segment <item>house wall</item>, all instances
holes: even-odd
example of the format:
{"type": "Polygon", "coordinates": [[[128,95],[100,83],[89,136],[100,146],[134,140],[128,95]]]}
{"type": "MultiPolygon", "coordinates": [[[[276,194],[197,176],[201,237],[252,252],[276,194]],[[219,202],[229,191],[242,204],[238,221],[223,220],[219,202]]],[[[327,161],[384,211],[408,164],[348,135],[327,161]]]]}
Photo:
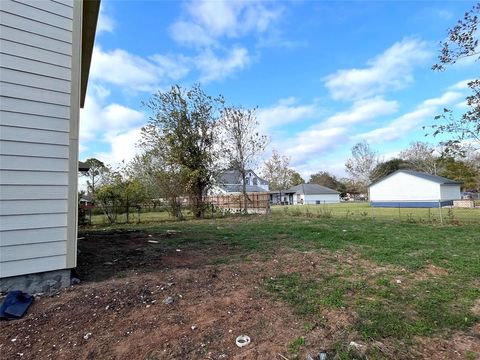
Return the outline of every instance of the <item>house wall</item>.
{"type": "Polygon", "coordinates": [[[0,278],[11,277],[19,275],[51,271],[75,266],[76,216],[76,186],[78,146],[79,79],[81,2],[69,1],[0,0],[0,118],[0,278]]]}
{"type": "Polygon", "coordinates": [[[445,184],[446,185],[441,185],[440,190],[441,188],[441,199],[442,201],[447,200],[456,200],[461,199],[460,185],[452,185],[454,184],[449,185],[445,184]]]}
{"type": "Polygon", "coordinates": [[[321,205],[322,204],[327,203],[325,204],[334,203],[338,203],[340,202],[340,198],[339,194],[324,194],[310,195],[298,194],[294,194],[293,199],[293,203],[294,205],[305,204],[316,205],[319,201],[321,205]]]}
{"type": "Polygon", "coordinates": [[[434,182],[401,172],[393,175],[369,187],[369,193],[370,201],[376,202],[417,201],[436,201],[440,200],[440,185],[434,182]]]}

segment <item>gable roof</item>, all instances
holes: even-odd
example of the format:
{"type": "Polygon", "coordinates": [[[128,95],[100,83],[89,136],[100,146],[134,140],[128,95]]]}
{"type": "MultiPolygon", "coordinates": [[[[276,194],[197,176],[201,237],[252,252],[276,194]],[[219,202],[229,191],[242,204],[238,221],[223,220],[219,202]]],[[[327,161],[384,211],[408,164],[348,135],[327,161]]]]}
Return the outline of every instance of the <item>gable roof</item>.
{"type": "Polygon", "coordinates": [[[293,187],[287,190],[286,192],[293,193],[291,192],[296,193],[308,195],[329,194],[340,194],[338,191],[331,189],[327,187],[316,184],[312,184],[304,183],[306,184],[301,184],[293,187]]]}
{"type": "MultiPolygon", "coordinates": [[[[237,170],[229,170],[222,172],[219,176],[219,183],[223,185],[237,184],[241,184],[241,175],[239,171],[237,170]]],[[[263,185],[268,185],[267,181],[259,177],[258,176],[253,170],[247,170],[246,173],[252,172],[258,179],[260,184],[263,185]]]]}
{"type": "Polygon", "coordinates": [[[458,184],[462,184],[462,182],[460,182],[443,177],[422,172],[412,170],[408,170],[400,169],[388,175],[373,182],[369,185],[369,187],[382,181],[398,173],[404,173],[417,177],[442,185],[447,185],[451,184],[454,185],[458,184]]]}

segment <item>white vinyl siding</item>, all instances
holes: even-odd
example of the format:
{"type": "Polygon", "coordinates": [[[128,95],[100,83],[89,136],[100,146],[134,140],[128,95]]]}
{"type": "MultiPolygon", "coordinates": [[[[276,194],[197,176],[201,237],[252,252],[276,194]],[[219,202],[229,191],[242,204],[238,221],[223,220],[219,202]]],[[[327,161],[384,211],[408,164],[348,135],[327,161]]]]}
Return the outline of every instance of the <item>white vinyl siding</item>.
{"type": "Polygon", "coordinates": [[[69,159],[72,80],[73,0],[0,0],[0,105],[0,277],[6,277],[67,268],[69,159]]]}
{"type": "Polygon", "coordinates": [[[304,204],[313,205],[323,204],[338,203],[340,202],[340,198],[339,194],[321,194],[311,195],[297,194],[293,194],[293,204],[296,205],[304,204]]]}
{"type": "Polygon", "coordinates": [[[460,185],[456,184],[446,185],[442,185],[434,181],[429,180],[409,174],[400,172],[392,175],[369,187],[370,201],[377,202],[406,201],[417,201],[415,202],[454,200],[460,198],[460,185]]]}
{"type": "Polygon", "coordinates": [[[460,185],[455,185],[443,184],[445,185],[441,185],[441,200],[457,200],[461,198],[460,187],[460,185]]]}

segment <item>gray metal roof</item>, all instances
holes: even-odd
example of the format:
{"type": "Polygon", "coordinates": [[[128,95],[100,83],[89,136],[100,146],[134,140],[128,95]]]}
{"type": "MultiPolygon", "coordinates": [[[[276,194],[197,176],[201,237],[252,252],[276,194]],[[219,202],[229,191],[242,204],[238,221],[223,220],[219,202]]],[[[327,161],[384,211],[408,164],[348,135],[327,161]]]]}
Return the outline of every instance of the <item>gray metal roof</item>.
{"type": "Polygon", "coordinates": [[[329,194],[340,194],[338,191],[331,189],[327,187],[316,184],[312,184],[304,183],[306,184],[301,184],[293,187],[287,190],[286,192],[292,193],[296,193],[308,195],[329,194]]]}
{"type": "Polygon", "coordinates": [[[424,179],[439,184],[462,184],[462,182],[460,182],[439,176],[426,173],[412,170],[408,170],[400,169],[386,176],[371,183],[369,186],[371,186],[377,183],[382,181],[387,178],[392,176],[397,173],[401,172],[404,173],[424,179]]]}

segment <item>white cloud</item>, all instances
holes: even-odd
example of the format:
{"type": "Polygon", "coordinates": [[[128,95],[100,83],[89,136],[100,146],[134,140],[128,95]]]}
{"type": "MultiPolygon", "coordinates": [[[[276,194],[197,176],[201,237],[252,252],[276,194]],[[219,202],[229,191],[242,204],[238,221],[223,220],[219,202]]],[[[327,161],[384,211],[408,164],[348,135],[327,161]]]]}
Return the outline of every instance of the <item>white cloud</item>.
{"type": "Polygon", "coordinates": [[[458,91],[459,90],[464,90],[469,88],[468,83],[472,81],[474,81],[473,77],[472,79],[468,79],[460,81],[456,83],[448,88],[450,90],[458,91]]]}
{"type": "Polygon", "coordinates": [[[262,129],[262,130],[273,129],[286,124],[299,121],[310,118],[319,111],[316,104],[302,105],[297,104],[297,100],[292,97],[290,98],[280,100],[275,106],[258,109],[257,118],[262,129]]]}
{"type": "Polygon", "coordinates": [[[436,107],[420,107],[411,112],[404,114],[383,127],[358,135],[358,137],[372,143],[382,143],[398,139],[413,129],[420,129],[422,124],[425,120],[433,117],[436,112],[436,107]]]}
{"type": "Polygon", "coordinates": [[[99,145],[104,144],[111,150],[107,152],[98,152],[92,155],[106,161],[110,164],[117,163],[123,159],[128,160],[132,158],[135,152],[135,145],[139,137],[139,132],[141,127],[146,121],[145,115],[141,112],[116,103],[105,105],[89,94],[87,94],[85,105],[80,114],[80,148],[82,153],[88,148],[90,151],[94,145],[99,145]]]}
{"type": "Polygon", "coordinates": [[[117,134],[129,129],[136,125],[145,122],[145,115],[141,112],[124,106],[119,104],[111,104],[104,106],[95,99],[91,95],[87,94],[85,105],[80,114],[80,138],[82,142],[86,143],[96,138],[98,133],[104,136],[117,134]]]}
{"type": "Polygon", "coordinates": [[[114,167],[119,165],[122,161],[129,162],[136,154],[140,153],[140,149],[136,146],[141,137],[141,127],[137,127],[129,130],[125,132],[113,135],[108,135],[105,140],[109,143],[110,151],[106,152],[99,152],[95,154],[95,157],[107,164],[113,165],[114,167]]]}
{"type": "Polygon", "coordinates": [[[272,6],[271,3],[259,1],[235,1],[221,0],[217,1],[202,0],[198,1],[188,1],[184,7],[184,13],[170,28],[170,33],[173,39],[182,45],[205,46],[217,45],[218,39],[222,37],[235,38],[251,33],[260,34],[266,32],[279,17],[282,11],[280,8],[272,6]]]}
{"type": "Polygon", "coordinates": [[[105,5],[103,1],[100,6],[99,18],[98,19],[96,31],[98,35],[99,34],[103,32],[113,32],[115,28],[116,24],[114,19],[113,18],[109,13],[108,9],[105,5]]]}
{"type": "Polygon", "coordinates": [[[387,115],[394,113],[398,110],[398,102],[393,100],[388,101],[380,97],[374,97],[374,98],[355,101],[349,110],[337,113],[327,119],[323,126],[329,127],[336,126],[342,126],[366,121],[374,119],[377,117],[387,115]]]}
{"type": "Polygon", "coordinates": [[[292,162],[292,166],[298,166],[308,161],[322,156],[330,149],[342,143],[347,137],[346,135],[347,131],[344,127],[339,127],[324,129],[319,129],[316,125],[304,131],[297,133],[290,138],[284,139],[277,143],[272,143],[272,148],[282,149],[285,154],[291,157],[292,162]]]}
{"type": "Polygon", "coordinates": [[[202,26],[190,22],[182,21],[176,21],[170,28],[170,33],[172,37],[175,41],[184,45],[210,46],[215,44],[215,40],[210,36],[202,26]]]}
{"type": "Polygon", "coordinates": [[[423,102],[421,106],[446,106],[455,102],[461,98],[462,98],[462,94],[458,92],[452,91],[448,91],[444,93],[444,94],[437,98],[428,99],[423,102]]]}
{"type": "Polygon", "coordinates": [[[462,97],[461,93],[451,91],[447,91],[439,97],[425,100],[416,107],[416,109],[397,118],[392,121],[385,126],[357,135],[356,138],[360,138],[372,143],[382,143],[398,139],[413,130],[420,129],[425,122],[432,119],[444,107],[446,107],[458,101],[458,99],[462,97]]]}
{"type": "Polygon", "coordinates": [[[230,76],[233,72],[245,68],[250,62],[250,58],[247,49],[240,47],[234,47],[222,58],[217,57],[212,50],[208,49],[201,52],[194,60],[196,68],[200,71],[200,80],[203,82],[209,82],[215,80],[220,80],[230,76]]]}
{"type": "Polygon", "coordinates": [[[147,59],[130,53],[121,49],[117,49],[109,51],[103,51],[102,47],[96,46],[93,51],[90,75],[91,80],[99,82],[104,82],[124,87],[130,90],[137,91],[153,91],[157,90],[161,83],[167,80],[176,80],[184,76],[189,72],[188,59],[182,56],[154,55],[147,59]]]}
{"type": "Polygon", "coordinates": [[[426,43],[417,39],[407,38],[395,44],[380,55],[372,59],[367,62],[368,67],[359,69],[355,68],[338,70],[336,73],[330,75],[325,78],[325,85],[330,92],[332,97],[337,100],[345,100],[358,99],[372,96],[390,91],[404,88],[408,85],[413,82],[413,69],[415,65],[422,63],[429,59],[431,55],[426,43]]]}

